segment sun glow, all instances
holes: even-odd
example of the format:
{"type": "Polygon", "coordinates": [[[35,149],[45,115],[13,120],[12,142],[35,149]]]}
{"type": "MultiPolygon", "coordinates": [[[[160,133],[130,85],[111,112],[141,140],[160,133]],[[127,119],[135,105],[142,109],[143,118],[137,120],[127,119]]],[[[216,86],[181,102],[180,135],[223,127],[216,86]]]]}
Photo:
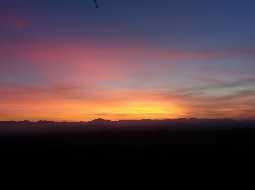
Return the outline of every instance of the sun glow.
{"type": "Polygon", "coordinates": [[[83,100],[70,100],[62,99],[56,100],[51,99],[40,101],[33,102],[33,101],[15,103],[11,103],[6,105],[6,109],[11,106],[15,111],[10,114],[11,117],[8,119],[16,119],[21,120],[25,119],[40,120],[51,120],[64,121],[62,120],[71,121],[79,121],[90,120],[98,118],[111,119],[109,120],[132,119],[163,119],[180,117],[185,115],[186,111],[183,107],[179,106],[177,102],[172,102],[160,99],[160,98],[152,100],[145,96],[136,98],[130,97],[125,100],[117,100],[118,98],[114,96],[106,101],[100,100],[91,100],[87,101],[83,100]]]}
{"type": "Polygon", "coordinates": [[[102,114],[98,116],[113,120],[120,119],[159,119],[174,118],[179,117],[185,115],[185,113],[184,109],[180,107],[176,104],[167,102],[151,102],[142,101],[138,102],[126,102],[122,104],[117,106],[113,105],[109,105],[105,107],[100,106],[96,111],[94,115],[98,115],[96,113],[100,113],[102,114]]]}
{"type": "Polygon", "coordinates": [[[173,105],[166,105],[161,103],[157,103],[139,102],[134,102],[136,103],[131,103],[123,108],[122,113],[123,111],[126,112],[128,114],[132,114],[145,115],[147,114],[152,115],[154,114],[157,115],[163,114],[162,115],[170,114],[168,115],[176,114],[180,113],[180,109],[177,106],[173,105]]]}

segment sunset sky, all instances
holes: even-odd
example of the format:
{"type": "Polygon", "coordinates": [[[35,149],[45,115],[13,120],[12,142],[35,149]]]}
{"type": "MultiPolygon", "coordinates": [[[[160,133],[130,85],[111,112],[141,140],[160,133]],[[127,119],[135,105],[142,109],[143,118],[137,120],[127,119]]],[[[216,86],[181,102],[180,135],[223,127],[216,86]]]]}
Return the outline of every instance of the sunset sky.
{"type": "Polygon", "coordinates": [[[100,8],[96,9],[92,0],[0,0],[0,120],[36,120],[77,121],[101,118],[116,120],[123,119],[155,119],[188,117],[209,118],[255,118],[255,1],[251,0],[98,0],[100,8]]]}

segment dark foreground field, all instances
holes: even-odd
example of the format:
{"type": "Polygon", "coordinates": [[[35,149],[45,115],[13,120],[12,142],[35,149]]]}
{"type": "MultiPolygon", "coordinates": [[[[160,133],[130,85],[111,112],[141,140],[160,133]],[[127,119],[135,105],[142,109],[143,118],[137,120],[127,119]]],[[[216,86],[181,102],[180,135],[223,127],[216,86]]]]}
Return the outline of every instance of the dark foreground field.
{"type": "Polygon", "coordinates": [[[236,152],[247,153],[251,153],[255,152],[255,129],[252,123],[240,124],[222,126],[191,126],[187,125],[181,126],[178,125],[173,127],[169,126],[125,127],[82,127],[82,126],[68,127],[0,127],[0,150],[1,158],[30,159],[76,159],[80,160],[87,159],[102,159],[111,160],[126,159],[130,160],[145,159],[168,159],[179,153],[231,153],[236,152]]]}

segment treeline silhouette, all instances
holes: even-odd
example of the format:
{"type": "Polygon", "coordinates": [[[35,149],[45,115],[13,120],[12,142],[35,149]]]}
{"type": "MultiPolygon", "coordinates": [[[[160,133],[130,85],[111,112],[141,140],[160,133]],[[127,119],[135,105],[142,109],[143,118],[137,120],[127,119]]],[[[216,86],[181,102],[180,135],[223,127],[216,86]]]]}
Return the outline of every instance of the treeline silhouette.
{"type": "Polygon", "coordinates": [[[245,120],[223,119],[208,119],[186,118],[179,118],[181,119],[176,119],[154,120],[149,119],[137,120],[124,120],[114,121],[101,119],[97,119],[87,122],[83,121],[77,122],[65,122],[43,121],[31,121],[27,120],[23,121],[0,121],[0,127],[100,127],[98,128],[107,127],[115,128],[118,127],[161,127],[195,127],[193,128],[200,127],[213,127],[217,128],[226,127],[250,127],[255,126],[255,120],[250,119],[245,120]]]}
{"type": "Polygon", "coordinates": [[[247,152],[255,153],[255,120],[210,119],[198,119],[194,118],[184,119],[152,120],[128,120],[114,121],[99,119],[87,122],[63,122],[41,121],[34,122],[28,121],[0,121],[0,149],[1,159],[5,159],[8,163],[13,158],[15,163],[17,159],[50,161],[54,160],[73,159],[92,160],[100,158],[105,160],[120,160],[169,159],[173,158],[175,153],[206,152],[218,153],[247,152]]]}

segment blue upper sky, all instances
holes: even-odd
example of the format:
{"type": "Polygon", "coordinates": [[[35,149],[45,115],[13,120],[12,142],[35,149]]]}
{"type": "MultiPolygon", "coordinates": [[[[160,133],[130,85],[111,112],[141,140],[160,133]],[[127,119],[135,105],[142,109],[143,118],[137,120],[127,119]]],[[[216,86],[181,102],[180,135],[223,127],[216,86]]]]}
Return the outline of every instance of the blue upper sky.
{"type": "MultiPolygon", "coordinates": [[[[1,14],[13,14],[26,20],[31,23],[31,27],[28,27],[23,34],[25,38],[76,38],[83,39],[92,38],[115,41],[135,40],[141,40],[146,41],[149,45],[156,46],[186,49],[192,48],[196,49],[207,48],[223,48],[248,47],[254,45],[255,37],[254,13],[255,3],[253,0],[157,0],[98,0],[100,5],[100,9],[94,9],[93,0],[46,0],[42,1],[26,0],[1,0],[0,5],[1,14]]],[[[1,39],[13,38],[10,31],[1,32],[1,39]]]]}
{"type": "Polygon", "coordinates": [[[151,92],[161,94],[160,98],[170,97],[180,99],[184,107],[193,107],[188,115],[197,116],[225,116],[236,117],[255,114],[252,108],[255,103],[255,62],[255,0],[98,0],[99,9],[96,9],[93,0],[0,0],[0,83],[3,95],[6,91],[16,92],[18,87],[25,95],[27,89],[36,88],[39,92],[39,97],[43,96],[43,89],[47,88],[49,93],[54,94],[57,85],[70,89],[70,84],[79,90],[89,90],[96,93],[100,90],[105,89],[113,96],[113,91],[120,90],[151,92]],[[232,100],[233,104],[229,103],[229,110],[223,106],[226,99],[232,100]]]}

